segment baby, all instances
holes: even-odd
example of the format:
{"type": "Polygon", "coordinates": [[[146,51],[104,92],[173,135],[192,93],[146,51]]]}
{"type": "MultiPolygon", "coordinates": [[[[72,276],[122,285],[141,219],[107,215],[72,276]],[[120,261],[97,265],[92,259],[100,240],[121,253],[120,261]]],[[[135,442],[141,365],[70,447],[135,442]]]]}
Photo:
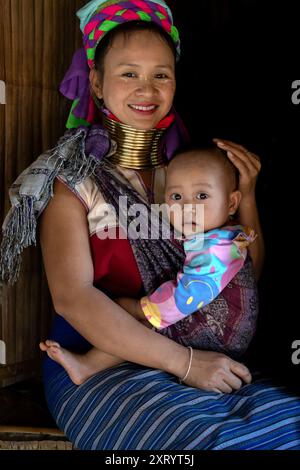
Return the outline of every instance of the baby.
{"type": "Polygon", "coordinates": [[[241,193],[237,188],[239,174],[224,152],[216,147],[211,148],[189,150],[176,155],[168,166],[165,193],[165,201],[170,210],[170,220],[177,233],[183,233],[185,257],[183,270],[178,273],[176,281],[167,281],[151,294],[139,300],[121,298],[117,300],[120,305],[138,319],[146,321],[159,330],[168,327],[213,301],[241,269],[247,256],[247,247],[255,238],[253,230],[239,225],[232,225],[231,219],[237,211],[241,198],[241,193]],[[204,218],[197,216],[197,207],[201,203],[204,218]]]}
{"type": "Polygon", "coordinates": [[[239,271],[242,267],[247,255],[247,246],[255,239],[253,230],[239,225],[231,225],[230,220],[237,211],[241,198],[241,192],[237,190],[238,182],[238,176],[237,171],[224,152],[217,148],[209,148],[201,150],[191,150],[177,155],[170,163],[168,168],[165,193],[165,200],[170,208],[175,204],[180,211],[184,212],[184,217],[179,217],[177,222],[173,211],[170,212],[170,220],[175,229],[184,233],[184,241],[185,261],[182,272],[178,272],[176,281],[166,282],[150,295],[141,299],[138,318],[142,318],[142,313],[153,326],[162,329],[173,324],[203,307],[214,300],[239,271]],[[203,219],[197,220],[197,207],[200,203],[203,211],[203,219]]]}
{"type": "MultiPolygon", "coordinates": [[[[147,327],[161,330],[179,321],[212,302],[243,267],[247,254],[247,246],[256,238],[252,229],[238,225],[233,225],[231,219],[237,211],[242,196],[238,188],[238,172],[223,151],[216,147],[188,150],[176,155],[168,165],[165,192],[165,201],[169,209],[170,221],[176,232],[183,233],[183,246],[185,253],[185,260],[183,268],[174,280],[167,281],[152,293],[139,300],[124,297],[114,300],[147,327]],[[197,217],[197,207],[201,203],[204,217],[197,217]]],[[[100,365],[97,369],[97,354],[102,355],[103,353],[94,348],[85,355],[76,355],[60,347],[58,343],[47,341],[41,344],[41,349],[47,351],[48,355],[62,365],[75,383],[81,383],[90,376],[102,370],[100,365]],[[73,373],[76,368],[76,381],[73,373]]]]}

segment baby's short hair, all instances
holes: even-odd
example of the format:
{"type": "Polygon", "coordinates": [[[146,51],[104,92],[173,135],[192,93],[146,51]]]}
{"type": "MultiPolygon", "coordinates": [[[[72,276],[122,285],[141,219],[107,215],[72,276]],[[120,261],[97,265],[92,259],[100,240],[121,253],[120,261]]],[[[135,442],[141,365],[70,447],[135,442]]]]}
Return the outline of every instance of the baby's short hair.
{"type": "Polygon", "coordinates": [[[215,145],[211,145],[202,147],[193,145],[189,145],[189,146],[181,148],[175,153],[172,159],[169,164],[169,166],[174,164],[177,161],[182,159],[182,163],[187,162],[187,158],[195,158],[195,155],[198,159],[209,161],[210,157],[215,162],[217,162],[224,167],[224,171],[228,176],[228,178],[232,180],[233,190],[238,189],[239,179],[239,174],[238,170],[229,159],[226,152],[215,145]]]}

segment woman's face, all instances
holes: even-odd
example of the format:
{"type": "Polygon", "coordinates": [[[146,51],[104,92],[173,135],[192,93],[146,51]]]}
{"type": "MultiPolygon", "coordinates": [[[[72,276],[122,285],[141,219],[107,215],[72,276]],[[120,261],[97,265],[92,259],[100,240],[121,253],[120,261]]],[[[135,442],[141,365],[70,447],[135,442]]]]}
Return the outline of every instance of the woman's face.
{"type": "Polygon", "coordinates": [[[100,77],[98,72],[93,70],[90,77],[93,88],[98,98],[102,98],[106,107],[123,123],[138,129],[148,130],[155,127],[169,112],[173,101],[176,86],[175,75],[175,59],[170,47],[159,35],[151,31],[137,31],[127,35],[123,34],[117,35],[107,53],[104,60],[104,76],[100,77]]]}

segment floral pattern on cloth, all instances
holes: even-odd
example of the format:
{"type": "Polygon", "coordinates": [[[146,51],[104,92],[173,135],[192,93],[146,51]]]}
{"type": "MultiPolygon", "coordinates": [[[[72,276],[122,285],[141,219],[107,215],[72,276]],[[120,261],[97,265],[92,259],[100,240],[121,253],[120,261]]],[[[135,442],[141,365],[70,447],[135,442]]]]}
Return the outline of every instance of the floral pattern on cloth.
{"type": "Polygon", "coordinates": [[[247,254],[247,247],[256,237],[254,231],[250,228],[238,225],[211,230],[205,233],[198,233],[184,241],[185,260],[182,271],[178,272],[176,280],[171,280],[164,283],[150,295],[141,299],[141,306],[148,321],[156,328],[160,330],[174,324],[187,316],[192,314],[213,301],[243,267],[247,254]]]}

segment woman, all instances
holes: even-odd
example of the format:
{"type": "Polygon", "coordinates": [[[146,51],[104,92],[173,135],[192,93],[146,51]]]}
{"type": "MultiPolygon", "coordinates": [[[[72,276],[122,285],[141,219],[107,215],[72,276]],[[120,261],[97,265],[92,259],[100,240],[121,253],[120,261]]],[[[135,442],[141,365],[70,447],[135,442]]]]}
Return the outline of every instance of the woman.
{"type": "MultiPolygon", "coordinates": [[[[22,248],[33,240],[35,216],[42,214],[40,228],[42,250],[49,286],[57,315],[51,336],[65,347],[79,353],[89,350],[91,344],[103,351],[103,371],[77,388],[59,365],[48,358],[45,362],[45,386],[49,407],[59,426],[78,449],[178,449],[267,448],[294,447],[300,444],[295,407],[300,415],[298,401],[289,397],[284,391],[273,389],[264,382],[251,384],[251,374],[245,366],[217,352],[195,350],[192,358],[187,348],[146,328],[129,315],[110,298],[124,295],[138,298],[142,291],[164,280],[181,263],[180,251],[169,241],[164,252],[159,245],[152,247],[122,239],[112,240],[99,236],[105,229],[101,224],[103,215],[96,212],[105,201],[114,205],[117,196],[124,194],[136,202],[140,196],[151,201],[152,193],[158,203],[164,185],[163,152],[151,150],[165,128],[165,155],[172,154],[176,116],[170,110],[175,89],[173,49],[179,51],[178,39],[170,13],[161,1],[103,2],[99,0],[90,2],[80,13],[84,35],[92,88],[97,100],[104,100],[105,127],[94,126],[67,133],[52,153],[42,157],[12,188],[24,196],[24,176],[36,181],[35,192],[15,208],[15,216],[6,221],[3,264],[12,280],[16,280],[19,249],[15,251],[10,236],[16,226],[17,216],[24,216],[29,223],[18,232],[20,236],[15,245],[22,248]],[[98,42],[104,40],[108,27],[118,30],[120,22],[129,23],[138,19],[150,23],[160,20],[160,26],[171,38],[173,45],[156,30],[128,30],[109,38],[106,50],[102,43],[95,57],[98,42]],[[163,270],[156,263],[152,266],[144,262],[157,255],[162,262],[163,270]],[[136,154],[130,138],[133,132],[135,143],[139,137],[142,143],[136,154]],[[278,413],[282,411],[280,399],[284,400],[285,418],[278,422],[278,413]],[[149,145],[141,136],[153,129],[149,145]],[[114,368],[116,358],[130,361],[114,368]],[[177,378],[184,379],[189,387],[178,383],[177,378]],[[262,428],[260,423],[265,420],[271,426],[262,428]],[[49,203],[53,181],[54,196],[49,203]],[[283,423],[285,427],[286,439],[282,434],[283,423]],[[239,391],[232,395],[225,395],[233,390],[239,391]],[[241,388],[243,382],[249,385],[241,388]]],[[[250,225],[260,232],[254,196],[255,181],[260,165],[257,159],[240,146],[227,142],[220,142],[240,172],[240,189],[243,193],[244,204],[240,213],[241,223],[250,225]]],[[[76,98],[69,121],[68,127],[97,122],[99,113],[86,93],[71,92],[75,63],[64,83],[69,97],[76,98]]],[[[260,270],[262,246],[258,242],[251,252],[256,272],[260,270]]],[[[108,230],[115,226],[109,214],[108,230]]]]}

